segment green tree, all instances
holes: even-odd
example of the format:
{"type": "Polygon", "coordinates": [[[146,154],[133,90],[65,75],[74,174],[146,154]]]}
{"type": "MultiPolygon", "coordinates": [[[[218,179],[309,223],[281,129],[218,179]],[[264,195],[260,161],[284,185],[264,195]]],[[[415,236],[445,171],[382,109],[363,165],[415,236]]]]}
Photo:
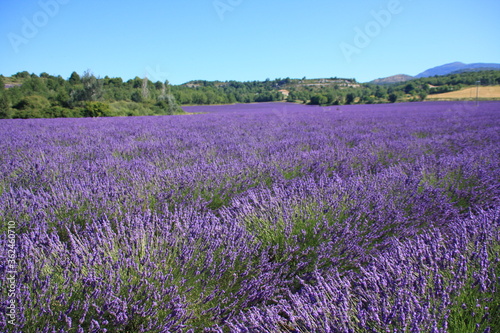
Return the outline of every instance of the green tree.
{"type": "Polygon", "coordinates": [[[27,96],[21,99],[22,100],[13,107],[17,110],[14,115],[15,118],[21,118],[25,119],[30,118],[41,118],[49,116],[50,118],[50,103],[46,97],[37,95],[30,95],[32,96],[27,96]]]}
{"type": "Polygon", "coordinates": [[[82,77],[82,81],[84,94],[84,99],[82,100],[89,101],[95,101],[99,100],[102,96],[103,90],[102,92],[103,87],[102,82],[92,74],[90,70],[87,70],[82,77]]]}
{"type": "Polygon", "coordinates": [[[33,95],[48,96],[49,92],[45,83],[45,81],[37,76],[32,76],[34,77],[30,77],[24,81],[21,87],[22,92],[23,91],[24,95],[33,95]]]}
{"type": "Polygon", "coordinates": [[[397,94],[395,93],[391,93],[388,98],[388,99],[390,103],[394,103],[397,102],[398,98],[399,98],[397,94]]]}
{"type": "Polygon", "coordinates": [[[72,109],[66,108],[59,106],[54,106],[49,109],[50,117],[55,118],[60,118],[77,117],[81,117],[81,115],[78,109],[72,109]]]}
{"type": "Polygon", "coordinates": [[[111,110],[109,104],[95,101],[90,101],[85,104],[85,107],[83,113],[84,117],[106,117],[111,116],[111,110]]]}
{"type": "Polygon", "coordinates": [[[132,81],[133,88],[141,88],[143,83],[143,80],[140,78],[136,76],[132,81]]]}
{"type": "Polygon", "coordinates": [[[142,103],[143,101],[143,99],[142,94],[137,91],[136,91],[132,93],[131,98],[132,101],[138,103],[142,103]]]}
{"type": "Polygon", "coordinates": [[[11,108],[10,106],[10,102],[8,97],[7,94],[3,93],[0,93],[0,118],[3,119],[8,119],[12,118],[13,113],[11,108]]]}
{"type": "Polygon", "coordinates": [[[113,86],[121,88],[123,84],[123,80],[120,78],[112,78],[108,79],[108,84],[113,86]]]}
{"type": "Polygon", "coordinates": [[[29,72],[25,71],[21,72],[19,72],[13,75],[14,78],[23,79],[30,77],[30,76],[29,72]]]}
{"type": "Polygon", "coordinates": [[[52,76],[45,79],[45,84],[48,90],[53,91],[54,91],[60,88],[60,87],[64,87],[66,86],[66,82],[61,76],[57,77],[52,76]]]}
{"type": "Polygon", "coordinates": [[[193,99],[192,97],[193,104],[207,104],[207,95],[200,91],[194,91],[193,94],[193,99]]]}
{"type": "Polygon", "coordinates": [[[310,99],[310,104],[313,105],[325,105],[328,101],[328,97],[321,94],[315,94],[317,95],[313,95],[310,99]]]}
{"type": "Polygon", "coordinates": [[[377,86],[375,92],[375,97],[381,99],[386,99],[387,97],[387,89],[384,88],[380,86],[377,86]]]}
{"type": "Polygon", "coordinates": [[[416,88],[414,84],[413,83],[409,83],[405,86],[404,91],[407,94],[412,94],[414,93],[416,88]]]}
{"type": "Polygon", "coordinates": [[[346,96],[346,104],[353,104],[356,98],[356,95],[353,93],[348,93],[346,96]]]}
{"type": "Polygon", "coordinates": [[[175,114],[184,113],[184,111],[178,106],[174,96],[171,91],[170,85],[168,80],[166,80],[163,86],[161,95],[158,98],[156,105],[157,113],[160,114],[171,115],[175,114]]]}
{"type": "Polygon", "coordinates": [[[427,98],[428,94],[428,92],[424,90],[420,90],[418,93],[418,95],[421,101],[423,101],[427,98]]]}
{"type": "Polygon", "coordinates": [[[63,107],[70,107],[70,96],[67,90],[61,87],[55,91],[55,95],[52,99],[53,104],[56,104],[63,107]]]}
{"type": "Polygon", "coordinates": [[[80,84],[81,84],[81,79],[78,73],[74,72],[73,72],[68,80],[69,83],[73,86],[80,84]]]}
{"type": "Polygon", "coordinates": [[[74,89],[71,94],[72,100],[76,102],[85,101],[98,101],[102,97],[103,93],[103,85],[102,81],[97,78],[92,74],[90,70],[87,70],[81,78],[82,86],[84,86],[80,89],[74,89]]]}
{"type": "Polygon", "coordinates": [[[33,95],[31,96],[27,96],[25,97],[17,104],[14,107],[19,110],[36,109],[43,109],[50,106],[50,103],[47,98],[37,95],[33,95]]]}

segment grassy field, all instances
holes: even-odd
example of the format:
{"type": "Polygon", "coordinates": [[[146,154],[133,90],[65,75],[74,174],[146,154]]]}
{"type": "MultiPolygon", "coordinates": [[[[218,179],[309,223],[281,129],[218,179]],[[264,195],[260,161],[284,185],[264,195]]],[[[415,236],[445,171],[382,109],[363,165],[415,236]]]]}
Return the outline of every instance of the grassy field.
{"type": "MultiPolygon", "coordinates": [[[[446,93],[430,95],[426,98],[430,100],[459,99],[475,99],[476,97],[477,87],[471,87],[457,91],[446,93]]],[[[500,98],[500,86],[487,86],[485,87],[479,87],[479,99],[493,99],[500,98]]]]}

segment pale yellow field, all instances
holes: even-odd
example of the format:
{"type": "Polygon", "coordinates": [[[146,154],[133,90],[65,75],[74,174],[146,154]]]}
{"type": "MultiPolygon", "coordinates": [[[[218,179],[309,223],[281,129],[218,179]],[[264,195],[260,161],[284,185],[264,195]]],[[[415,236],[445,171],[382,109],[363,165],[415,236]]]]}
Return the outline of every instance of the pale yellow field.
{"type": "MultiPolygon", "coordinates": [[[[457,91],[447,93],[428,95],[427,99],[476,99],[476,87],[470,87],[472,88],[467,88],[457,91]]],[[[487,86],[485,87],[479,87],[479,98],[481,99],[496,98],[500,98],[500,86],[487,86]]]]}

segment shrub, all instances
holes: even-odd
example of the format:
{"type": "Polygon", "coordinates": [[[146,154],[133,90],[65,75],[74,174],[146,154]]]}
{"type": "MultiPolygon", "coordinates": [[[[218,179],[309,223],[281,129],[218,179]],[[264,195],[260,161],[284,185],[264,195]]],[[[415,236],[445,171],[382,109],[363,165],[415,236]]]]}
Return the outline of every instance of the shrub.
{"type": "Polygon", "coordinates": [[[7,119],[11,118],[13,114],[12,110],[10,106],[10,102],[7,96],[8,95],[3,94],[1,95],[0,96],[0,119],[7,119]]]}
{"type": "Polygon", "coordinates": [[[24,119],[31,118],[40,118],[47,117],[49,113],[50,103],[47,98],[37,95],[33,95],[31,96],[27,96],[21,99],[22,100],[13,107],[17,110],[13,116],[15,118],[20,118],[24,119]]]}
{"type": "Polygon", "coordinates": [[[104,117],[111,116],[111,110],[109,104],[100,102],[87,102],[85,106],[84,112],[84,116],[87,117],[104,117]]]}

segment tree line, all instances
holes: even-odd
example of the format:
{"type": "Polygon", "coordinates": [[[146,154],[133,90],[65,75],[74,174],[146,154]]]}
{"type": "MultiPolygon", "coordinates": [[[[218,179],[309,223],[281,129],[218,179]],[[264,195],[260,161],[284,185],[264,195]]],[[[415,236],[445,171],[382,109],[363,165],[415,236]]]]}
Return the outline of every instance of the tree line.
{"type": "Polygon", "coordinates": [[[450,92],[459,90],[469,86],[474,86],[478,83],[483,86],[500,85],[500,71],[496,70],[489,70],[485,71],[469,72],[415,79],[400,83],[383,85],[379,85],[370,83],[362,84],[359,89],[344,89],[339,91],[338,89],[324,89],[318,92],[311,92],[310,100],[309,104],[325,105],[348,104],[358,103],[362,104],[385,103],[391,103],[407,101],[424,101],[428,95],[450,92]]]}
{"type": "Polygon", "coordinates": [[[137,77],[124,82],[121,78],[95,77],[89,70],[80,75],[74,71],[68,79],[43,73],[36,75],[24,71],[9,77],[0,76],[0,118],[34,118],[162,115],[183,114],[180,105],[203,105],[283,101],[316,105],[330,105],[388,103],[403,101],[423,101],[430,94],[453,91],[475,84],[479,81],[481,85],[493,85],[500,84],[500,71],[469,72],[444,76],[416,79],[402,83],[389,85],[359,84],[353,79],[339,79],[335,78],[316,80],[281,78],[273,80],[240,82],[236,81],[192,81],[182,85],[170,85],[168,81],[162,82],[153,82],[145,78],[137,77]]]}
{"type": "Polygon", "coordinates": [[[168,115],[184,113],[173,96],[168,81],[153,83],[147,79],[136,79],[125,82],[120,78],[97,78],[90,71],[86,71],[82,76],[75,72],[66,80],[59,76],[52,76],[46,73],[38,75],[25,72],[20,72],[7,79],[0,75],[0,118],[43,118],[66,117],[136,116],[141,115],[168,115]]]}

